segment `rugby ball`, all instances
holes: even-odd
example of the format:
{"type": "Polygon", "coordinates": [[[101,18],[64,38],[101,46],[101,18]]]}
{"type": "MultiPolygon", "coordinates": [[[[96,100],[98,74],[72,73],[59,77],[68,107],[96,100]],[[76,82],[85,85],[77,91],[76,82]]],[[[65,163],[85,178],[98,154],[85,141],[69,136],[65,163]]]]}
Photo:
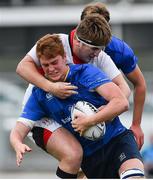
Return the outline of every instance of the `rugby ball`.
{"type": "MultiPolygon", "coordinates": [[[[86,114],[88,116],[95,114],[98,111],[97,108],[90,103],[85,101],[79,101],[72,107],[71,111],[71,115],[72,121],[73,121],[75,117],[78,112],[81,113],[79,112],[86,114]]],[[[103,122],[104,123],[99,123],[93,126],[92,126],[83,133],[83,137],[84,137],[90,140],[94,141],[99,139],[104,135],[106,130],[105,123],[103,122]]]]}

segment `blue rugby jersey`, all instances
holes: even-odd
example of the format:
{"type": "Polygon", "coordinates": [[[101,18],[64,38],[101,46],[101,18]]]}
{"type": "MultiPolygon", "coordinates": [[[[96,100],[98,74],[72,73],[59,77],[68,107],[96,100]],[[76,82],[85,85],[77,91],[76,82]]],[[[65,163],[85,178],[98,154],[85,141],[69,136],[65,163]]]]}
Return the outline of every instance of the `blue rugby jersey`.
{"type": "Polygon", "coordinates": [[[133,50],[123,41],[114,36],[112,36],[112,38],[109,44],[106,46],[105,51],[112,59],[115,64],[118,68],[119,69],[121,69],[124,74],[127,74],[131,72],[135,69],[138,60],[137,58],[134,54],[133,50]]]}
{"type": "Polygon", "coordinates": [[[84,138],[85,137],[80,137],[79,133],[74,131],[71,125],[71,108],[76,102],[81,100],[90,102],[91,103],[98,108],[102,105],[107,104],[107,101],[97,93],[93,89],[110,81],[107,76],[99,69],[89,64],[85,64],[83,65],[70,65],[70,70],[67,77],[66,82],[70,82],[74,85],[78,86],[78,94],[73,95],[66,99],[60,99],[56,97],[51,94],[44,91],[37,87],[33,88],[32,94],[26,104],[21,116],[23,118],[34,121],[40,120],[43,117],[47,117],[52,118],[60,124],[71,132],[78,140],[81,144],[83,148],[85,157],[86,156],[90,155],[94,152],[100,148],[105,144],[106,144],[114,137],[121,133],[126,129],[121,123],[118,117],[114,118],[114,120],[106,124],[106,132],[104,136],[100,139],[96,141],[92,141],[84,138]]]}

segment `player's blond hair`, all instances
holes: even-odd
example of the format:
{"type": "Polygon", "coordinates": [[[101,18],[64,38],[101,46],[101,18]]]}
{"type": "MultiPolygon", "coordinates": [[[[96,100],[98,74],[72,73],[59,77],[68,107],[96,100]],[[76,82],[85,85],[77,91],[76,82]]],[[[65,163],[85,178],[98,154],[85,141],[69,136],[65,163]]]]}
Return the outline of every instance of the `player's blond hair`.
{"type": "Polygon", "coordinates": [[[95,2],[97,3],[91,3],[86,6],[85,7],[82,12],[81,16],[81,20],[82,20],[87,16],[91,14],[96,14],[96,13],[104,17],[108,23],[110,20],[110,14],[108,10],[109,9],[107,9],[105,4],[100,2],[95,2]]]}
{"type": "Polygon", "coordinates": [[[59,35],[55,34],[48,34],[44,36],[37,41],[36,49],[36,53],[39,59],[40,59],[43,54],[45,57],[49,59],[49,58],[53,58],[57,56],[57,55],[61,55],[63,58],[65,54],[64,52],[64,48],[61,40],[60,39],[59,35]]]}
{"type": "Polygon", "coordinates": [[[111,38],[111,30],[109,25],[105,19],[101,16],[98,14],[93,14],[86,16],[78,25],[76,29],[76,35],[79,39],[87,41],[96,46],[106,46],[109,42],[111,38]]]}

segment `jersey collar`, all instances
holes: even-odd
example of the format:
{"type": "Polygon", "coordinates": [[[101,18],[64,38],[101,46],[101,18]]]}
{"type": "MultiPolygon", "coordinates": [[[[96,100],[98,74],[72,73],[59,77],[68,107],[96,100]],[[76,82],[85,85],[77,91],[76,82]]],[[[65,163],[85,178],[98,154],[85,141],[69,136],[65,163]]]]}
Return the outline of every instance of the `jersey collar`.
{"type": "Polygon", "coordinates": [[[71,31],[69,35],[69,42],[70,46],[73,59],[73,63],[76,64],[84,64],[86,63],[82,61],[79,57],[74,54],[73,49],[73,41],[76,30],[77,29],[75,29],[71,31]]]}

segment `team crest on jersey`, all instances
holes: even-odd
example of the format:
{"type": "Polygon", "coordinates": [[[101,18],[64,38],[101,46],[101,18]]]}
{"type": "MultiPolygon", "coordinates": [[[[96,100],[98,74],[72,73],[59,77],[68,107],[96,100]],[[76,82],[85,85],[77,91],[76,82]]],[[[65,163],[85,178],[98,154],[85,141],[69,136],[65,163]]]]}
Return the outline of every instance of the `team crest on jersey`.
{"type": "Polygon", "coordinates": [[[125,153],[122,152],[119,157],[120,162],[122,162],[126,157],[125,153]]]}
{"type": "Polygon", "coordinates": [[[51,93],[47,93],[46,96],[47,99],[49,100],[53,99],[53,95],[51,93]]]}

